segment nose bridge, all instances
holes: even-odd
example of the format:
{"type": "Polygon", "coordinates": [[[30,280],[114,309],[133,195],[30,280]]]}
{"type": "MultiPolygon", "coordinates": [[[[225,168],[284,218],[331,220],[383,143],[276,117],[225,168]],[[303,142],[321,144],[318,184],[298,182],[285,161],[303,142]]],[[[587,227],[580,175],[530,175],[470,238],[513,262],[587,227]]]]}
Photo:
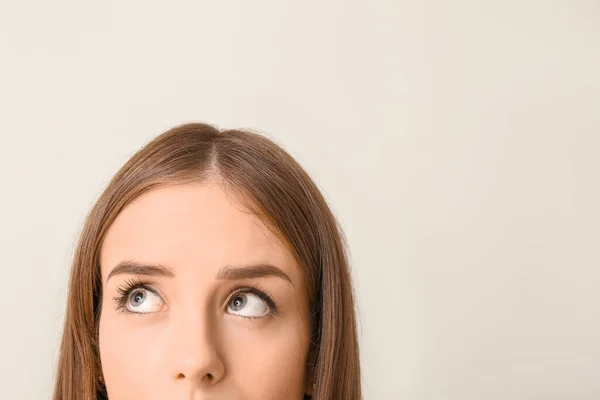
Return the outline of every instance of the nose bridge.
{"type": "Polygon", "coordinates": [[[168,339],[170,343],[171,373],[175,379],[192,381],[196,384],[213,384],[223,378],[225,366],[221,356],[218,329],[218,322],[216,316],[208,310],[197,307],[187,307],[171,315],[170,334],[168,339]]]}

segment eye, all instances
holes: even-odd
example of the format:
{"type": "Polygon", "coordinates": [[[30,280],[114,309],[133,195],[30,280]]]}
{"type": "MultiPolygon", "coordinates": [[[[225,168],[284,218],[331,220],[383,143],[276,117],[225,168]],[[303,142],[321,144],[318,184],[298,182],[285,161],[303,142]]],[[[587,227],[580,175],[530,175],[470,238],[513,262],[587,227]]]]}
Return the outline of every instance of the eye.
{"type": "Polygon", "coordinates": [[[136,280],[132,280],[125,283],[125,287],[117,288],[118,296],[114,298],[114,299],[117,304],[117,310],[132,313],[142,314],[160,311],[163,306],[163,302],[160,296],[155,292],[144,284],[136,280]]]}
{"type": "Polygon", "coordinates": [[[265,294],[260,295],[260,294],[249,292],[239,292],[232,295],[227,307],[227,311],[231,314],[249,318],[257,318],[265,316],[271,311],[268,298],[260,298],[268,296],[265,294]]]}
{"type": "Polygon", "coordinates": [[[131,291],[128,297],[126,305],[129,311],[133,312],[142,313],[146,313],[159,311],[161,307],[161,300],[159,296],[145,288],[136,288],[131,291]]]}

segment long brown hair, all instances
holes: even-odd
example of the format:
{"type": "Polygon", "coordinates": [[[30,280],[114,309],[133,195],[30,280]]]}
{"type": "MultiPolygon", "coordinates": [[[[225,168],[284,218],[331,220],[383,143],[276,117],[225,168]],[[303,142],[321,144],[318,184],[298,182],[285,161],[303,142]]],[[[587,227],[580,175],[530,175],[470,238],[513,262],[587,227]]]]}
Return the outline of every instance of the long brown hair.
{"type": "Polygon", "coordinates": [[[305,272],[312,318],[312,352],[315,362],[307,368],[315,384],[312,398],[316,400],[361,400],[360,369],[353,295],[347,257],[347,248],[343,233],[320,191],[304,170],[289,154],[267,137],[248,130],[222,130],[205,123],[190,123],[175,127],[156,137],[131,157],[115,175],[88,214],[75,250],[69,284],[66,314],[57,370],[54,400],[96,400],[105,396],[100,379],[102,375],[98,346],[98,323],[102,294],[99,260],[100,249],[106,232],[120,211],[140,195],[158,186],[202,181],[217,176],[251,202],[254,212],[283,238],[305,272]]]}

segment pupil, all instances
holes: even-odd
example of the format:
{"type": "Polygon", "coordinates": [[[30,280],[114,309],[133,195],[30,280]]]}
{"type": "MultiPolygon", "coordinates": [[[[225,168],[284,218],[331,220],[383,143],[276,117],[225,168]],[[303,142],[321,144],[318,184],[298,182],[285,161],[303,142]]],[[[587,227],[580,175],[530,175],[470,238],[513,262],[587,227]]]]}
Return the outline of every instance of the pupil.
{"type": "Polygon", "coordinates": [[[144,294],[141,292],[139,291],[135,294],[134,298],[134,302],[139,303],[144,300],[144,294]]]}
{"type": "Polygon", "coordinates": [[[241,296],[237,296],[234,300],[234,308],[238,309],[242,307],[244,304],[244,298],[241,296]]]}

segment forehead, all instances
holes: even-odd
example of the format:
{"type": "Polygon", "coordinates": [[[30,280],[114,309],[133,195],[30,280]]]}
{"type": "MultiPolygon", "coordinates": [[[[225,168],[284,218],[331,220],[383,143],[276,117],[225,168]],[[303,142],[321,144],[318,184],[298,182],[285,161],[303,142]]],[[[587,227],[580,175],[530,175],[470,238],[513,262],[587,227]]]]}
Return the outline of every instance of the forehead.
{"type": "Polygon", "coordinates": [[[159,263],[171,266],[177,274],[213,272],[226,265],[242,265],[267,262],[275,265],[292,275],[297,274],[291,255],[281,239],[276,235],[252,213],[243,207],[236,197],[216,183],[165,186],[153,189],[141,196],[124,208],[114,221],[106,235],[101,251],[101,263],[103,280],[116,264],[123,260],[159,263]]]}

